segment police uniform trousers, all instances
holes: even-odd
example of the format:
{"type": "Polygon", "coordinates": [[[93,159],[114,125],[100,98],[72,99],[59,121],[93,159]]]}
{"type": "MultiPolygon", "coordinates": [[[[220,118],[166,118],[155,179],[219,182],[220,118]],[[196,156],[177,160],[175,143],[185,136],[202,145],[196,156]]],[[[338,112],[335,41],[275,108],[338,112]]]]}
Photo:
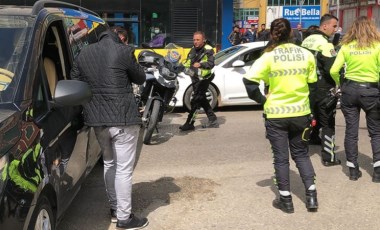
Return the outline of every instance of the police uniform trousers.
{"type": "Polygon", "coordinates": [[[207,91],[210,83],[213,79],[213,75],[211,77],[201,80],[197,78],[192,78],[193,94],[193,96],[191,102],[191,109],[189,113],[187,121],[188,123],[193,122],[193,118],[196,111],[198,109],[202,107],[204,110],[209,120],[209,121],[213,121],[217,120],[217,118],[210,105],[207,99],[206,94],[207,91]]]}
{"type": "Polygon", "coordinates": [[[303,140],[302,137],[303,132],[310,124],[309,116],[300,116],[302,117],[282,118],[269,118],[265,120],[266,136],[270,143],[273,151],[275,174],[277,186],[280,191],[290,191],[289,162],[289,151],[290,149],[290,154],[295,163],[304,184],[306,190],[312,185],[314,185],[315,173],[308,152],[309,152],[307,140],[303,140]]]}
{"type": "Polygon", "coordinates": [[[317,122],[317,126],[315,128],[313,132],[318,133],[321,140],[321,157],[323,161],[333,162],[336,160],[335,149],[335,122],[336,108],[337,102],[336,98],[331,97],[329,90],[331,89],[323,88],[319,88],[317,91],[315,101],[314,114],[313,114],[317,122]]]}
{"type": "Polygon", "coordinates": [[[352,167],[358,166],[358,134],[360,114],[361,109],[365,112],[367,127],[371,141],[371,145],[372,149],[374,166],[375,168],[380,166],[380,120],[379,97],[379,90],[376,84],[372,83],[359,83],[348,80],[344,82],[341,88],[342,92],[341,103],[341,109],[345,118],[346,126],[344,144],[347,162],[347,166],[352,167]]]}

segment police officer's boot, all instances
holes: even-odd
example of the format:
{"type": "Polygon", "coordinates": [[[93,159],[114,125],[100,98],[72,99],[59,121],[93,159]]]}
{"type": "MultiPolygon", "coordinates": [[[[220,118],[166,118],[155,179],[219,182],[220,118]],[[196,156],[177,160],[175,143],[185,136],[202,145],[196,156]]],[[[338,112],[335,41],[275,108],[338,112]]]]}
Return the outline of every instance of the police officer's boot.
{"type": "Polygon", "coordinates": [[[321,139],[322,143],[321,144],[322,150],[321,152],[322,164],[327,167],[331,166],[340,165],[341,161],[336,157],[335,150],[335,142],[334,131],[330,128],[322,128],[321,131],[322,138],[321,139]]]}
{"type": "Polygon", "coordinates": [[[315,190],[307,190],[306,193],[306,207],[309,212],[316,212],[318,208],[317,193],[317,191],[315,190]]]}
{"type": "Polygon", "coordinates": [[[372,177],[372,181],[376,183],[380,183],[380,166],[376,167],[374,167],[373,175],[372,177]]]}
{"type": "Polygon", "coordinates": [[[355,181],[362,176],[362,172],[359,170],[359,166],[358,165],[354,167],[349,167],[349,179],[353,181],[355,181]]]}
{"type": "Polygon", "coordinates": [[[294,213],[294,208],[292,200],[292,196],[291,195],[285,196],[280,195],[280,198],[273,201],[273,207],[274,207],[281,210],[286,213],[294,213]]]}
{"type": "Polygon", "coordinates": [[[193,130],[195,129],[194,125],[194,121],[188,122],[187,120],[185,124],[180,126],[179,129],[182,131],[186,131],[193,130]]]}
{"type": "Polygon", "coordinates": [[[215,118],[213,117],[211,118],[209,118],[209,120],[207,124],[203,124],[202,127],[205,128],[219,128],[219,124],[216,117],[215,118]]]}
{"type": "Polygon", "coordinates": [[[332,154],[325,151],[323,151],[321,152],[322,158],[322,164],[327,167],[339,165],[341,164],[341,162],[338,158],[337,160],[335,153],[332,154]],[[331,159],[326,159],[326,158],[330,158],[331,159]],[[329,157],[326,157],[327,156],[329,157]]]}

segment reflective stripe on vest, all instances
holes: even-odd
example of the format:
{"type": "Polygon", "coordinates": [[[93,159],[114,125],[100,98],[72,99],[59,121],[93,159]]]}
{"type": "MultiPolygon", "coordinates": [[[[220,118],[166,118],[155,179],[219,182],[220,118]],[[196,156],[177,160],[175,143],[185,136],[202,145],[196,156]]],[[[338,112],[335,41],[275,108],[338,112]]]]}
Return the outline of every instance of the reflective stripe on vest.
{"type": "Polygon", "coordinates": [[[307,69],[305,68],[294,68],[292,69],[284,69],[270,72],[269,77],[275,77],[291,75],[301,74],[305,74],[307,73],[307,69]]]}
{"type": "Polygon", "coordinates": [[[265,114],[269,115],[272,114],[283,114],[300,113],[311,110],[310,109],[310,107],[307,103],[306,105],[288,106],[272,106],[265,108],[265,114]]]}

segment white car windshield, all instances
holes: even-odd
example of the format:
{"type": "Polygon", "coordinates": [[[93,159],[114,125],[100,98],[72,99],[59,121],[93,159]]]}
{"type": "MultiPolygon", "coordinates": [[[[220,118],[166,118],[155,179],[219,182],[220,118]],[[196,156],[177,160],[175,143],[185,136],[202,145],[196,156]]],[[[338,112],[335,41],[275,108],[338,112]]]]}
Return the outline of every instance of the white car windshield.
{"type": "Polygon", "coordinates": [[[215,65],[217,65],[221,63],[228,58],[238,52],[243,50],[247,48],[248,47],[242,46],[233,46],[231,47],[226,49],[219,52],[215,54],[215,65]]]}
{"type": "Polygon", "coordinates": [[[16,91],[17,84],[26,59],[26,52],[29,45],[30,37],[28,34],[33,20],[29,17],[8,15],[0,15],[0,35],[0,103],[11,102],[16,91]]]}

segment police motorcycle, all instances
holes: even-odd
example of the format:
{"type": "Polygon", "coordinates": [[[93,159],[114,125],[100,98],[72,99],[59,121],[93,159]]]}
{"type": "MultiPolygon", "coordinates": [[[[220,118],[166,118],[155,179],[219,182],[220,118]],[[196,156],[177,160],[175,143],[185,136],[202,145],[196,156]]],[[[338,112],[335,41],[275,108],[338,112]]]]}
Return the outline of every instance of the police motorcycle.
{"type": "Polygon", "coordinates": [[[150,50],[144,50],[139,53],[138,58],[139,64],[145,67],[146,81],[143,85],[139,87],[139,101],[142,114],[142,119],[144,128],[143,141],[144,144],[150,144],[154,130],[158,131],[158,123],[162,122],[164,113],[171,112],[174,108],[177,101],[175,95],[179,87],[177,76],[181,69],[181,65],[179,64],[180,58],[180,54],[175,49],[178,47],[171,43],[164,48],[168,49],[166,56],[163,56],[150,50]]]}

